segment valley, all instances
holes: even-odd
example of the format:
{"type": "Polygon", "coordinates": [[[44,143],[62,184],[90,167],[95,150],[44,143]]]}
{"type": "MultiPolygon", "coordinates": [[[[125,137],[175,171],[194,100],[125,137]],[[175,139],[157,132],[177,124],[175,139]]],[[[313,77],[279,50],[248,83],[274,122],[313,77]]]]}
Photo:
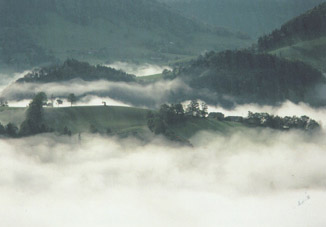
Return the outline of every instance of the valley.
{"type": "Polygon", "coordinates": [[[326,0],[66,0],[0,0],[0,225],[7,227],[101,227],[105,226],[124,227],[214,227],[218,226],[227,227],[324,227],[326,222],[324,211],[326,200],[326,164],[326,0]]]}

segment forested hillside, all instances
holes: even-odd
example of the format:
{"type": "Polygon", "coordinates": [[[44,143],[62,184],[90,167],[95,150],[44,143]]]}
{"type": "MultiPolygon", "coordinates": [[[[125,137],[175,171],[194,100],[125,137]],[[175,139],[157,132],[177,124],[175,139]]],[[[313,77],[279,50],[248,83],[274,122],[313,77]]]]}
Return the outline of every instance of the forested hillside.
{"type": "Polygon", "coordinates": [[[105,80],[112,81],[117,81],[132,82],[136,81],[135,76],[126,73],[122,71],[107,67],[96,65],[98,66],[93,66],[88,63],[82,62],[75,60],[71,59],[64,62],[64,64],[45,67],[32,71],[34,72],[29,73],[22,78],[17,80],[18,83],[25,83],[23,82],[32,83],[30,82],[38,83],[59,82],[66,81],[74,79],[81,79],[85,81],[105,80]]]}
{"type": "Polygon", "coordinates": [[[196,55],[207,49],[214,49],[219,50],[244,46],[249,42],[229,32],[222,32],[205,26],[199,22],[189,19],[160,3],[150,0],[95,0],[91,1],[85,0],[0,0],[0,65],[11,65],[17,68],[29,67],[49,62],[62,61],[68,58],[73,58],[93,62],[100,62],[121,60],[125,61],[129,60],[161,62],[190,55],[196,55]]]}
{"type": "Polygon", "coordinates": [[[312,104],[316,104],[318,97],[313,95],[315,86],[325,82],[325,80],[319,71],[304,63],[284,60],[274,56],[266,54],[255,54],[248,51],[227,51],[218,53],[212,52],[200,57],[191,63],[176,68],[172,74],[182,79],[192,87],[196,89],[203,89],[209,91],[205,99],[210,102],[209,97],[211,97],[211,102],[221,101],[223,99],[238,103],[276,104],[288,100],[296,103],[301,102],[307,102],[312,104]]]}
{"type": "Polygon", "coordinates": [[[285,59],[304,62],[325,73],[326,71],[326,19],[326,3],[323,3],[284,24],[280,29],[274,30],[271,34],[260,37],[258,43],[258,50],[261,52],[267,52],[269,53],[285,59]]]}
{"type": "MultiPolygon", "coordinates": [[[[314,105],[324,105],[322,98],[317,95],[316,90],[317,86],[325,85],[325,79],[321,72],[302,62],[298,61],[290,61],[267,54],[258,54],[248,51],[232,51],[228,50],[223,52],[210,52],[190,62],[185,62],[177,66],[171,71],[165,70],[160,78],[169,80],[177,78],[193,89],[189,90],[177,89],[171,92],[168,98],[171,102],[181,102],[192,99],[201,99],[210,104],[219,104],[229,107],[237,103],[241,104],[246,103],[253,103],[274,105],[289,100],[295,103],[304,102],[314,105]]],[[[17,81],[17,83],[39,83],[62,82],[74,79],[80,79],[86,81],[106,80],[116,82],[133,82],[139,85],[143,84],[134,76],[121,71],[99,65],[93,66],[88,63],[82,62],[75,60],[67,60],[64,64],[45,67],[35,70],[17,81]]],[[[124,93],[122,90],[122,93],[112,94],[116,99],[120,100],[124,93]]],[[[145,83],[148,85],[156,82],[155,81],[145,83]]]]}
{"type": "Polygon", "coordinates": [[[258,46],[259,50],[263,51],[275,49],[286,46],[294,44],[301,41],[309,40],[319,38],[326,35],[326,2],[319,5],[298,17],[295,18],[286,23],[279,29],[274,30],[271,34],[264,36],[260,37],[258,42],[258,46]]]}

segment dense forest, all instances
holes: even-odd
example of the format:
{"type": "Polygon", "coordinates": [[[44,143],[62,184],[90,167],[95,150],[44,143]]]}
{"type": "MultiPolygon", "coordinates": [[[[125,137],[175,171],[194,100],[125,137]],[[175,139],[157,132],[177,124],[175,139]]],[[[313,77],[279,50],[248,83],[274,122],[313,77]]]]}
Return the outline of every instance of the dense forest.
{"type": "Polygon", "coordinates": [[[295,18],[286,23],[279,29],[274,30],[271,34],[260,37],[258,41],[258,49],[261,51],[276,49],[281,47],[291,45],[295,43],[300,41],[318,38],[326,35],[326,2],[319,5],[298,17],[295,18]]]}
{"type": "Polygon", "coordinates": [[[35,70],[33,72],[29,73],[22,78],[17,80],[17,83],[32,82],[40,83],[66,81],[78,78],[87,81],[103,80],[114,81],[135,82],[135,76],[126,73],[122,71],[111,68],[98,65],[97,66],[93,66],[88,63],[78,61],[73,59],[70,59],[65,61],[63,65],[55,65],[35,70]]]}
{"type": "Polygon", "coordinates": [[[205,55],[200,57],[189,64],[182,65],[174,69],[173,72],[166,72],[166,77],[177,77],[183,80],[193,88],[198,89],[208,89],[212,97],[215,94],[233,101],[240,103],[256,102],[262,104],[276,104],[288,100],[296,103],[305,101],[313,104],[314,101],[310,99],[311,92],[314,92],[314,86],[325,82],[325,80],[319,71],[304,63],[285,60],[268,54],[257,54],[247,51],[225,51],[220,53],[210,52],[205,55]]]}

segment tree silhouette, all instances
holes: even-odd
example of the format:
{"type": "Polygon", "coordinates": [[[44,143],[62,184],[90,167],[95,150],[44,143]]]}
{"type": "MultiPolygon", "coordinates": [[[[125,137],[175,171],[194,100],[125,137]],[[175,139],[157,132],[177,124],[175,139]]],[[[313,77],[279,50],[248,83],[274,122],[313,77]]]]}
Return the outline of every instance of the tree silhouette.
{"type": "Polygon", "coordinates": [[[73,104],[74,103],[77,101],[77,97],[72,93],[70,94],[69,95],[67,99],[69,99],[67,100],[71,103],[71,107],[73,104]]]}
{"type": "Polygon", "coordinates": [[[17,137],[18,131],[18,130],[17,126],[12,123],[8,123],[6,126],[5,130],[7,135],[10,137],[17,137]]]}
{"type": "Polygon", "coordinates": [[[47,97],[45,93],[43,92],[39,92],[34,98],[29,105],[29,107],[27,110],[26,114],[26,118],[24,122],[21,125],[20,133],[23,135],[31,135],[44,132],[47,131],[45,126],[43,123],[43,106],[46,105],[47,101],[47,97]]]}
{"type": "Polygon", "coordinates": [[[201,110],[200,112],[199,104],[197,100],[192,100],[188,106],[187,105],[187,109],[186,111],[189,115],[193,116],[198,117],[201,115],[201,110]]]}

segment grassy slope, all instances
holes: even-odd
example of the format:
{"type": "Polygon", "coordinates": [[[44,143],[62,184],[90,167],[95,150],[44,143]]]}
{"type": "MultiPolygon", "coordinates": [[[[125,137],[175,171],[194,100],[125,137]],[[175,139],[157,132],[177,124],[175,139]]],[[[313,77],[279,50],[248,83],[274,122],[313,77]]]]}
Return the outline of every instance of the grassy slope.
{"type": "Polygon", "coordinates": [[[65,126],[73,132],[86,132],[90,130],[91,124],[100,132],[106,132],[106,129],[110,128],[114,132],[126,131],[130,130],[141,129],[145,129],[146,123],[146,116],[147,110],[143,109],[123,107],[114,107],[94,106],[92,107],[81,107],[53,108],[55,109],[50,108],[46,109],[45,114],[46,121],[50,127],[54,128],[57,131],[62,131],[65,126]]]}
{"type": "Polygon", "coordinates": [[[240,130],[244,127],[243,124],[239,123],[231,122],[221,121],[214,119],[207,118],[207,119],[198,118],[189,119],[186,123],[172,126],[172,130],[180,137],[188,139],[195,135],[198,132],[203,130],[212,131],[224,134],[232,132],[236,130],[240,130]]]}
{"type": "MultiPolygon", "coordinates": [[[[92,124],[99,132],[105,133],[108,128],[109,128],[115,133],[122,135],[129,134],[142,135],[151,134],[147,127],[147,123],[146,118],[147,110],[143,109],[126,107],[96,106],[92,107],[50,108],[45,108],[45,117],[47,125],[59,132],[63,132],[65,126],[74,133],[83,132],[89,132],[92,124]]],[[[242,124],[227,122],[223,122],[212,119],[189,119],[186,123],[175,125],[171,128],[178,136],[183,138],[188,139],[201,130],[208,130],[223,133],[231,132],[243,128],[242,124]]],[[[26,108],[7,108],[0,107],[0,121],[2,124],[6,124],[10,122],[20,125],[24,118],[26,108]]]]}
{"type": "Polygon", "coordinates": [[[23,122],[25,115],[26,108],[5,107],[0,107],[0,123],[4,125],[8,124],[10,122],[16,124],[14,125],[19,125],[23,122]]]}
{"type": "Polygon", "coordinates": [[[155,75],[144,76],[138,77],[135,79],[139,82],[148,83],[152,83],[163,79],[163,74],[153,74],[155,75]]]}
{"type": "Polygon", "coordinates": [[[290,46],[285,47],[275,50],[271,51],[270,53],[278,56],[284,58],[291,60],[299,60],[311,65],[316,68],[324,72],[326,72],[326,37],[316,39],[307,41],[300,42],[290,46]]]}
{"type": "MultiPolygon", "coordinates": [[[[147,83],[151,83],[156,82],[163,79],[163,74],[161,73],[157,74],[156,74],[145,76],[141,76],[136,78],[137,81],[140,82],[147,83]]],[[[197,56],[187,56],[189,57],[184,57],[177,60],[173,60],[168,62],[168,66],[169,65],[172,67],[176,65],[181,64],[189,63],[193,60],[195,60],[199,57],[197,56]]]]}

